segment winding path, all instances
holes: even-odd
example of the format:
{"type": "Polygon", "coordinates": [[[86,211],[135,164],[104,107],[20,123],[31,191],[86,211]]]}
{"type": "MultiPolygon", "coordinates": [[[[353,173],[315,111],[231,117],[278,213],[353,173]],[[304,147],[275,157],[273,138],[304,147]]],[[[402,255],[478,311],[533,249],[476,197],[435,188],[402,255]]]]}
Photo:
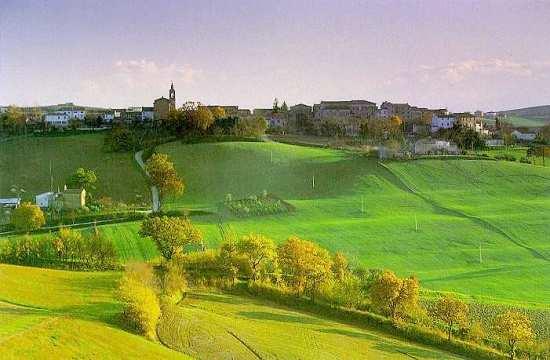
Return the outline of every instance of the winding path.
{"type": "MultiPolygon", "coordinates": [[[[160,200],[159,191],[157,187],[153,185],[150,186],[152,197],[152,211],[157,213],[160,209],[160,200]]],[[[143,150],[139,150],[141,151],[136,152],[134,156],[135,160],[144,172],[149,179],[150,177],[146,170],[145,165],[145,164],[142,157],[143,155],[143,150]]]]}

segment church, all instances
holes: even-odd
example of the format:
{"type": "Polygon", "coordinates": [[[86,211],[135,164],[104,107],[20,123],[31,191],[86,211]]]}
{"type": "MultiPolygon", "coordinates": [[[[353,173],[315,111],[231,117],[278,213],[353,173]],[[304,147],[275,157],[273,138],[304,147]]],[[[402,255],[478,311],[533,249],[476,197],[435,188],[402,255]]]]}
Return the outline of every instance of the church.
{"type": "Polygon", "coordinates": [[[169,98],[162,97],[158,98],[159,99],[154,100],[154,120],[167,120],[169,112],[176,109],[175,88],[172,82],[169,92],[169,98]]]}

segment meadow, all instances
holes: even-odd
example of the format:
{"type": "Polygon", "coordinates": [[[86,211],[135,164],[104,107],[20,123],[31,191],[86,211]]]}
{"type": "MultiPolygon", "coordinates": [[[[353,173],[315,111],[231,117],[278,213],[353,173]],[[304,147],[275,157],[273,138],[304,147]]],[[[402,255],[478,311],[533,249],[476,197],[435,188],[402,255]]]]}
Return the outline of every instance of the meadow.
{"type": "Polygon", "coordinates": [[[115,289],[120,273],[84,273],[24,267],[0,264],[0,342],[0,353],[3,359],[60,359],[65,358],[140,359],[149,358],[184,359],[188,357],[124,330],[117,319],[122,307],[115,298],[115,289]]]}
{"type": "MultiPolygon", "coordinates": [[[[523,117],[511,115],[508,115],[504,121],[510,124],[515,127],[541,127],[549,123],[548,118],[530,117],[523,117]]],[[[484,121],[490,124],[494,124],[496,119],[485,118],[484,121]]]]}
{"type": "Polygon", "coordinates": [[[236,358],[241,359],[366,359],[458,359],[451,354],[401,341],[385,334],[346,325],[278,306],[266,301],[239,296],[216,293],[192,292],[178,306],[163,314],[158,331],[162,341],[170,347],[197,358],[204,359],[236,358]]]}
{"type": "Polygon", "coordinates": [[[296,209],[294,213],[244,219],[211,217],[195,219],[205,233],[209,246],[215,246],[219,240],[215,226],[220,220],[232,225],[238,233],[261,232],[282,243],[291,234],[312,240],[333,251],[341,251],[355,263],[371,268],[389,268],[403,275],[416,273],[425,289],[452,291],[486,301],[495,301],[547,307],[550,299],[550,272],[547,239],[550,212],[548,185],[550,169],[509,162],[451,160],[427,160],[389,164],[389,168],[381,166],[376,160],[347,152],[270,143],[227,143],[187,145],[172,143],[161,146],[158,150],[170,154],[187,185],[185,196],[165,202],[168,208],[186,207],[215,210],[226,194],[241,198],[265,190],[291,203],[296,209]],[[476,218],[481,214],[464,212],[457,204],[473,209],[481,207],[488,220],[476,218]],[[458,190],[453,197],[438,190],[450,183],[458,190]],[[412,191],[411,186],[420,180],[424,192],[412,191]]]}
{"type": "MultiPolygon", "coordinates": [[[[220,241],[217,225],[220,221],[230,225],[240,235],[260,231],[280,243],[292,234],[315,241],[332,251],[342,251],[354,264],[372,268],[388,268],[402,275],[417,274],[425,291],[452,291],[474,300],[547,308],[550,303],[550,276],[548,238],[550,219],[549,189],[550,169],[503,161],[441,160],[422,160],[406,162],[390,162],[383,167],[374,159],[349,152],[272,143],[218,143],[189,145],[171,143],[160,146],[157,151],[169,153],[186,184],[184,196],[165,200],[165,209],[186,208],[203,209],[216,212],[228,193],[237,199],[267,191],[293,205],[297,209],[290,213],[242,218],[225,215],[196,216],[193,220],[203,232],[207,246],[216,248],[220,241]]],[[[150,240],[138,237],[139,222],[100,226],[100,231],[113,240],[122,261],[155,261],[159,254],[150,240]]]]}
{"type": "Polygon", "coordinates": [[[98,178],[97,189],[92,192],[96,197],[107,196],[116,201],[123,201],[129,203],[149,203],[150,197],[146,182],[134,160],[132,153],[108,153],[103,150],[103,134],[86,134],[80,135],[49,137],[40,137],[36,136],[20,137],[8,142],[0,142],[0,193],[0,197],[11,197],[15,195],[9,190],[14,185],[24,189],[23,200],[34,200],[34,195],[49,191],[53,182],[53,190],[63,189],[66,178],[78,168],[82,167],[94,170],[98,178]]]}

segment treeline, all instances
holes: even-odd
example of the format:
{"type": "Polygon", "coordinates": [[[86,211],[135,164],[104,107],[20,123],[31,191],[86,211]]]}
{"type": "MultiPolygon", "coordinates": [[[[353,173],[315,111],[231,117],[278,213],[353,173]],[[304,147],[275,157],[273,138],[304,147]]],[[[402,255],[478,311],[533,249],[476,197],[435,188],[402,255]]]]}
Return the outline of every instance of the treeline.
{"type": "Polygon", "coordinates": [[[222,225],[219,226],[222,242],[220,248],[203,251],[191,251],[190,245],[202,245],[202,235],[188,219],[157,217],[146,220],[142,226],[141,235],[151,237],[157,245],[166,262],[180,271],[192,285],[213,286],[228,290],[235,289],[245,283],[251,293],[290,303],[294,300],[298,304],[310,303],[313,308],[323,307],[333,309],[337,314],[340,308],[348,316],[355,311],[358,317],[381,323],[395,328],[395,332],[408,338],[479,358],[499,358],[499,354],[487,346],[509,353],[511,359],[519,353],[531,356],[549,356],[549,343],[535,336],[530,318],[520,311],[510,310],[497,314],[489,326],[471,318],[468,304],[453,295],[445,294],[427,307],[419,301],[420,285],[416,276],[400,277],[388,270],[374,270],[350,265],[343,253],[332,254],[315,243],[293,236],[277,246],[268,236],[253,233],[238,238],[233,230],[222,225]],[[380,314],[381,318],[364,314],[380,314]],[[385,318],[388,322],[376,320],[385,318]]]}
{"type": "Polygon", "coordinates": [[[180,139],[190,142],[209,137],[218,138],[222,137],[226,140],[233,138],[257,138],[264,134],[268,125],[265,118],[257,116],[236,117],[227,115],[222,107],[209,108],[200,104],[189,103],[176,110],[171,111],[166,119],[155,120],[152,124],[118,124],[106,135],[104,143],[106,150],[117,152],[134,151],[155,146],[164,142],[180,139]]]}
{"type": "Polygon", "coordinates": [[[55,234],[42,237],[33,237],[26,235],[20,238],[1,242],[0,251],[0,262],[20,265],[77,270],[110,270],[119,268],[117,253],[113,243],[101,235],[96,228],[88,235],[68,228],[62,228],[55,234]]]}

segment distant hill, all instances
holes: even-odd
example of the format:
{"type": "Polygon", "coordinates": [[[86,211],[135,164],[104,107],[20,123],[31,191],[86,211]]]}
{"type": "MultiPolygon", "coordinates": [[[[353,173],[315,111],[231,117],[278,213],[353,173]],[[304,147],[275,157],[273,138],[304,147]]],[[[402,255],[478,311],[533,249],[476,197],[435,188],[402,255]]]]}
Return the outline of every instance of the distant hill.
{"type": "MultiPolygon", "coordinates": [[[[23,106],[20,108],[24,111],[38,110],[42,112],[49,112],[72,109],[73,110],[79,109],[87,111],[104,111],[108,108],[95,107],[79,105],[73,104],[75,103],[67,103],[52,105],[47,105],[27,106],[23,106]]],[[[7,107],[5,106],[0,106],[1,107],[7,107]]]]}
{"type": "Polygon", "coordinates": [[[506,114],[508,118],[512,121],[515,126],[519,126],[534,127],[543,126],[550,123],[550,105],[544,105],[542,106],[528,107],[524,108],[502,111],[498,112],[501,113],[506,114]]]}

